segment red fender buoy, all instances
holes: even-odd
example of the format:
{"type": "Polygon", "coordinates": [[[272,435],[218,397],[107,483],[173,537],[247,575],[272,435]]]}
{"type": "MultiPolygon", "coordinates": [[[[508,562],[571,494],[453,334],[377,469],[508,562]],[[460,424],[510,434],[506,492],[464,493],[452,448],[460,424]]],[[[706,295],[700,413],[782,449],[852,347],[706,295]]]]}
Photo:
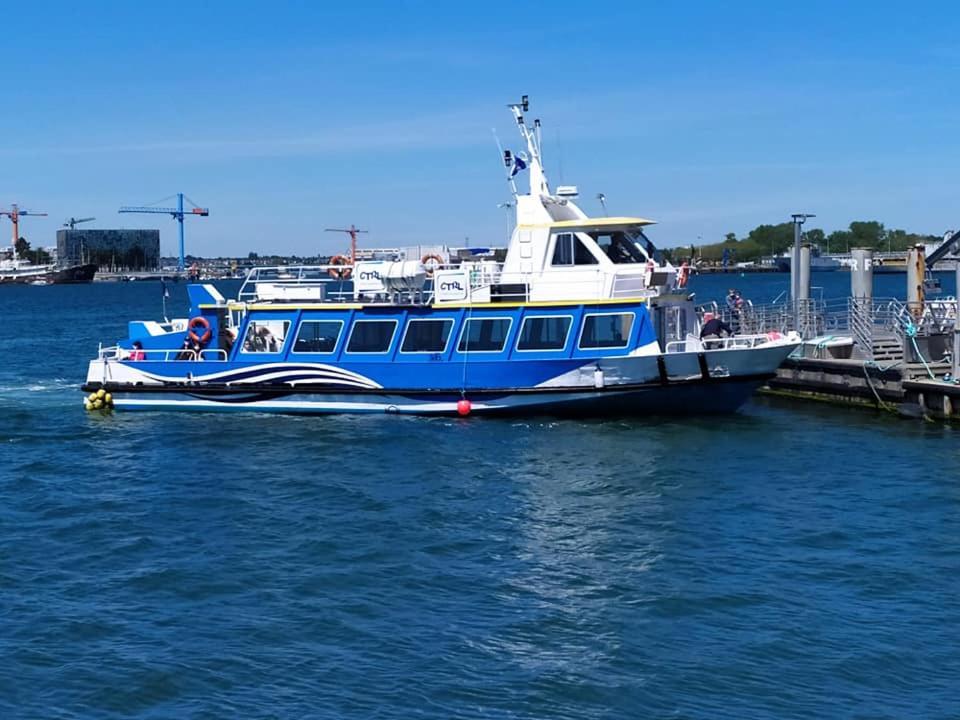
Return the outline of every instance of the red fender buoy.
{"type": "Polygon", "coordinates": [[[465,417],[471,413],[472,407],[471,402],[465,398],[457,401],[457,412],[461,417],[465,417]]]}

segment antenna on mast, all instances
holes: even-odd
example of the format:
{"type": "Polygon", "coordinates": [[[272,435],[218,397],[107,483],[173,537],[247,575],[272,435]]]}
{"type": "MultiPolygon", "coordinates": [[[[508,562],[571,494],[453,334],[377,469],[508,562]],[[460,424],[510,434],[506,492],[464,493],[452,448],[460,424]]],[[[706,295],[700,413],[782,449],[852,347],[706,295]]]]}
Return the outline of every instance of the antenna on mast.
{"type": "Polygon", "coordinates": [[[517,190],[512,171],[513,165],[513,157],[510,150],[504,150],[495,129],[492,130],[499,153],[499,155],[503,160],[506,169],[506,178],[510,185],[514,197],[517,197],[517,190]]]}

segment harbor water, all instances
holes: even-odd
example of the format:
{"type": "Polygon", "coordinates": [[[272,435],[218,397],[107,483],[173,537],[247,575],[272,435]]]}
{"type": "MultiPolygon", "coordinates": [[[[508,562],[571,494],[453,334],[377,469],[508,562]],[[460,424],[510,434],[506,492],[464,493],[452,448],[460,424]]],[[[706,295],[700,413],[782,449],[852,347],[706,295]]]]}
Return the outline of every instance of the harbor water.
{"type": "MultiPolygon", "coordinates": [[[[4,335],[0,355],[0,716],[4,718],[911,718],[960,717],[960,446],[955,429],[866,411],[758,398],[733,417],[588,421],[409,418],[392,416],[288,417],[247,414],[86,414],[79,387],[96,346],[125,336],[126,320],[161,315],[159,282],[0,288],[4,335]]],[[[692,277],[698,299],[721,298],[729,286],[758,302],[771,301],[789,286],[787,275],[692,277]]],[[[812,278],[827,298],[847,295],[849,275],[827,272],[812,278]]],[[[903,295],[904,275],[876,276],[875,296],[903,295]]],[[[186,312],[185,286],[171,284],[170,315],[186,312]]],[[[942,275],[945,294],[953,294],[953,276],[942,275]]]]}

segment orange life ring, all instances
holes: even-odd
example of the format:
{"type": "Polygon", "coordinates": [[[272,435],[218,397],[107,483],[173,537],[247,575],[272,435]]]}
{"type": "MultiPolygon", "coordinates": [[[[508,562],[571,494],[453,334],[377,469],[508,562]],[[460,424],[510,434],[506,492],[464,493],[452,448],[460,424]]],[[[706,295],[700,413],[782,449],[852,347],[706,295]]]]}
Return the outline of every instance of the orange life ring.
{"type": "Polygon", "coordinates": [[[209,321],[204,317],[200,316],[196,316],[189,321],[188,328],[188,337],[194,342],[204,345],[211,339],[212,335],[209,321]],[[204,329],[203,335],[198,335],[196,331],[199,327],[204,329]]]}
{"type": "Polygon", "coordinates": [[[681,289],[686,287],[688,281],[690,269],[687,262],[683,262],[679,270],[677,283],[677,287],[681,289]]]}
{"type": "Polygon", "coordinates": [[[427,254],[422,257],[420,261],[422,265],[424,265],[427,277],[432,277],[436,269],[444,264],[443,258],[435,254],[427,254]],[[437,267],[432,267],[427,264],[431,260],[435,261],[437,267]]]}
{"type": "MultiPolygon", "coordinates": [[[[328,274],[335,279],[343,280],[351,278],[352,273],[352,267],[345,267],[341,269],[334,267],[328,268],[328,274]]],[[[330,258],[329,265],[334,266],[340,266],[351,265],[350,259],[342,255],[337,255],[330,258]]]]}

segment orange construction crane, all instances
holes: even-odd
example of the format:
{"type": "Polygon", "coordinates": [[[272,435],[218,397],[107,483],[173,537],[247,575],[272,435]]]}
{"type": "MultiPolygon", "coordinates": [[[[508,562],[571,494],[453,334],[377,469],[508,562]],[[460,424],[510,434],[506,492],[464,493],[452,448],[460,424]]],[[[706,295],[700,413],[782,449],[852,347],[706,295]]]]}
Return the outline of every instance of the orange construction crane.
{"type": "Polygon", "coordinates": [[[14,260],[16,257],[16,245],[19,238],[19,218],[22,216],[47,216],[48,214],[44,212],[37,212],[20,209],[17,204],[12,204],[10,210],[0,210],[0,216],[7,216],[11,220],[13,225],[12,246],[14,260]]]}
{"type": "Polygon", "coordinates": [[[341,232],[348,233],[351,238],[351,256],[350,254],[351,264],[356,264],[357,233],[367,233],[370,231],[357,229],[352,223],[349,229],[338,229],[328,228],[324,231],[331,232],[341,232]]]}

